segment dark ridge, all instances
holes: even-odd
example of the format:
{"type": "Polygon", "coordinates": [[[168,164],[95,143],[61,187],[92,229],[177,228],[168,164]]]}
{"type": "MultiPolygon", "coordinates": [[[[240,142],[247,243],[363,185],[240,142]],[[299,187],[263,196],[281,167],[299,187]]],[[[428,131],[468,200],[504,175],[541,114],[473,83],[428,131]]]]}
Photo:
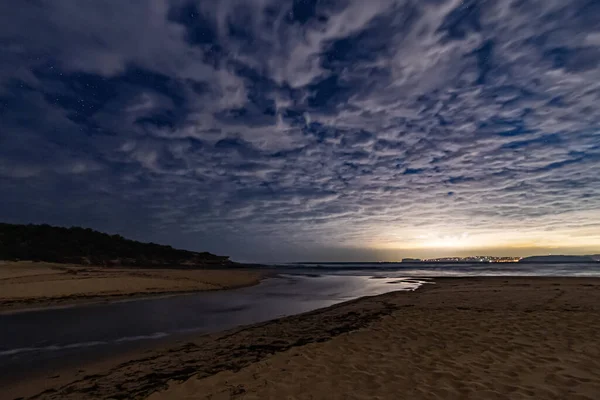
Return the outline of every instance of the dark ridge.
{"type": "Polygon", "coordinates": [[[15,261],[22,260],[91,265],[116,266],[183,266],[226,265],[233,264],[227,256],[219,256],[206,252],[195,252],[177,249],[169,246],[152,243],[144,243],[127,239],[119,235],[112,235],[96,231],[88,228],[74,227],[68,228],[51,226],[46,224],[40,225],[17,225],[0,223],[0,260],[8,260],[15,261]]]}

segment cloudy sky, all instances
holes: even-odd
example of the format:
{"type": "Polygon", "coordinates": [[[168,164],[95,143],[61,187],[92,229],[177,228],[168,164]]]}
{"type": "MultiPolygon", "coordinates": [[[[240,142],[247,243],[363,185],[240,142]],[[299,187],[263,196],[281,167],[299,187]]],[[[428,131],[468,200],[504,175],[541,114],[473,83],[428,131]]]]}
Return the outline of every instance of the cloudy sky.
{"type": "Polygon", "coordinates": [[[0,2],[0,222],[85,226],[138,239],[230,255],[239,261],[392,260],[407,256],[463,255],[482,252],[500,255],[600,252],[600,2],[592,0],[303,0],[64,0],[22,0],[16,8],[12,2],[0,2]]]}

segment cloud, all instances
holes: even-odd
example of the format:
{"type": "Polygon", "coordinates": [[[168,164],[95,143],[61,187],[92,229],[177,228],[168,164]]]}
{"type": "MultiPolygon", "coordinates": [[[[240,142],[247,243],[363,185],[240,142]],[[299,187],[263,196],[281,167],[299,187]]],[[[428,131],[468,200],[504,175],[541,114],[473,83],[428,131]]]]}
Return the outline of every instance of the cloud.
{"type": "Polygon", "coordinates": [[[600,244],[594,218],[600,209],[600,114],[596,112],[600,88],[600,27],[593,16],[600,12],[594,2],[546,0],[497,2],[445,0],[311,1],[282,2],[273,0],[237,1],[154,0],[127,2],[25,2],[22,7],[0,8],[0,119],[0,183],[11,191],[1,199],[2,218],[24,223],[32,219],[68,224],[90,225],[139,237],[257,260],[319,257],[327,248],[412,248],[422,245],[425,237],[451,238],[466,232],[472,245],[488,239],[505,246],[522,245],[545,232],[549,242],[564,240],[582,248],[600,244]],[[138,221],[138,228],[123,223],[123,218],[138,221]]]}

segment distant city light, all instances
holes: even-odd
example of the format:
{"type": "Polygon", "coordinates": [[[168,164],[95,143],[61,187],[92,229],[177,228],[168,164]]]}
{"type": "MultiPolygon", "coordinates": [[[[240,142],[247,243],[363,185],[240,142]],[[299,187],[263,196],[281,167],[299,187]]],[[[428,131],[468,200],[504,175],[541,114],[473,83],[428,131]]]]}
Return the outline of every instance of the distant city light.
{"type": "Polygon", "coordinates": [[[401,261],[406,262],[447,262],[460,262],[483,263],[516,263],[520,261],[523,257],[508,257],[486,256],[469,256],[467,257],[450,257],[434,258],[426,259],[406,258],[401,261]]]}

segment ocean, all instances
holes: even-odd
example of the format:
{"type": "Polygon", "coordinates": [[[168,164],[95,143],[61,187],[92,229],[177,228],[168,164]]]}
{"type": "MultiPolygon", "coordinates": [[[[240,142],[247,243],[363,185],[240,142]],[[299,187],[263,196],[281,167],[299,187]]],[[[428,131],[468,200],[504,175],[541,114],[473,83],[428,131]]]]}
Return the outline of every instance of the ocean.
{"type": "Polygon", "coordinates": [[[600,277],[600,262],[591,263],[462,263],[354,263],[331,262],[327,263],[292,263],[268,266],[269,270],[300,274],[329,275],[367,275],[397,277],[460,277],[483,276],[547,276],[600,277]]]}

